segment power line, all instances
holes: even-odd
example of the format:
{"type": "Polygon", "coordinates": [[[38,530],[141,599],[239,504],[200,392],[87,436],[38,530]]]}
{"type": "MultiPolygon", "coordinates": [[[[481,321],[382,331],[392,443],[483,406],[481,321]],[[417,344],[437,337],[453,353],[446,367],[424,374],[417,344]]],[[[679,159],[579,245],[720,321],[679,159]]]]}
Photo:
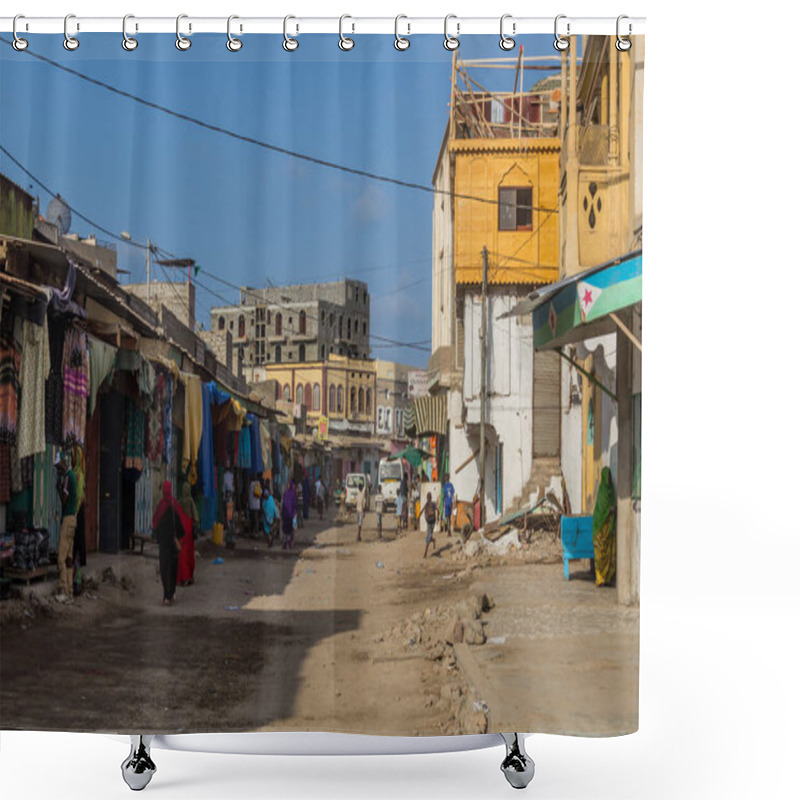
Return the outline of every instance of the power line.
{"type": "MultiPolygon", "coordinates": [[[[436,195],[445,195],[458,199],[470,200],[500,206],[499,200],[457,193],[356,168],[323,159],[283,147],[212,124],[154,102],[63,65],[41,54],[25,49],[23,53],[64,72],[107,91],[201,128],[289,157],[356,176],[436,195]]],[[[545,212],[558,210],[517,204],[515,208],[545,212]]],[[[0,41],[10,45],[13,43],[4,37],[0,37],[0,41]]]]}

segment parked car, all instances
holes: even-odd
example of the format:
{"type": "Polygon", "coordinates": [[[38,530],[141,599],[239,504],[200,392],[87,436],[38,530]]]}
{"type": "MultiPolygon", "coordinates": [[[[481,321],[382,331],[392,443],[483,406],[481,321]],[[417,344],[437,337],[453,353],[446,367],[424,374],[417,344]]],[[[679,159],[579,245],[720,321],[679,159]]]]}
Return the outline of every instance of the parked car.
{"type": "Polygon", "coordinates": [[[363,489],[365,492],[365,509],[368,510],[370,506],[370,497],[368,489],[368,484],[366,475],[362,473],[349,473],[345,482],[345,504],[346,508],[351,509],[355,508],[356,504],[357,493],[363,489]]]}

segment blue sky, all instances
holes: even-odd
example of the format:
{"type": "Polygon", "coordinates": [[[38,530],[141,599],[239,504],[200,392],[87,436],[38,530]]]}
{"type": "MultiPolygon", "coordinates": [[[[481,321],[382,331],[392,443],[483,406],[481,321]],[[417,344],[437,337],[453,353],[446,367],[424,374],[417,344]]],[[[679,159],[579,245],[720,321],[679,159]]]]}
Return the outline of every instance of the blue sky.
{"type": "MultiPolygon", "coordinates": [[[[89,84],[0,44],[0,141],[25,167],[82,213],[110,231],[128,231],[138,242],[150,237],[159,247],[200,263],[199,282],[220,296],[198,286],[197,318],[208,326],[210,306],[238,301],[238,293],[214,280],[214,274],[238,285],[288,284],[352,276],[368,282],[371,295],[371,333],[405,342],[430,338],[431,194],[377,182],[304,162],[199,128],[89,84]]],[[[222,36],[195,36],[190,51],[177,52],[172,35],[148,35],[132,54],[123,50],[117,34],[91,34],[73,54],[64,50],[60,36],[30,36],[31,49],[88,75],[159,104],[247,136],[344,165],[429,186],[448,114],[451,59],[439,36],[416,36],[409,51],[397,53],[391,36],[357,36],[354,50],[342,53],[335,35],[306,35],[296,53],[286,54],[278,36],[248,36],[240,53],[228,53],[222,36]]],[[[463,58],[501,57],[497,36],[464,37],[460,49],[463,58]]],[[[373,343],[373,356],[424,366],[425,352],[373,343]]],[[[144,280],[144,254],[129,245],[118,245],[118,264],[136,280],[144,280]]],[[[518,37],[527,54],[552,54],[552,36],[518,37]]],[[[512,89],[514,72],[494,70],[480,74],[488,88],[512,89]]],[[[33,182],[0,153],[0,169],[25,188],[33,182]]],[[[72,230],[84,236],[92,232],[88,224],[73,218],[72,230]]],[[[50,197],[36,185],[32,189],[45,207],[50,197]]],[[[530,84],[543,74],[528,72],[525,79],[530,84]]]]}

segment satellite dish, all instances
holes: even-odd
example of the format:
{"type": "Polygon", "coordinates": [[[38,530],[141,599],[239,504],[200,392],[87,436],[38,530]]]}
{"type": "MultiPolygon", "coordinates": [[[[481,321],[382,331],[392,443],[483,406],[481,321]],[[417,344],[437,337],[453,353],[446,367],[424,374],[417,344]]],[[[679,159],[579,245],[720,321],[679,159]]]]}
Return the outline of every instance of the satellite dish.
{"type": "Polygon", "coordinates": [[[60,195],[56,195],[56,197],[52,199],[48,205],[46,213],[46,218],[50,223],[55,224],[60,235],[64,235],[69,231],[71,224],[71,212],[69,207],[60,195]]]}

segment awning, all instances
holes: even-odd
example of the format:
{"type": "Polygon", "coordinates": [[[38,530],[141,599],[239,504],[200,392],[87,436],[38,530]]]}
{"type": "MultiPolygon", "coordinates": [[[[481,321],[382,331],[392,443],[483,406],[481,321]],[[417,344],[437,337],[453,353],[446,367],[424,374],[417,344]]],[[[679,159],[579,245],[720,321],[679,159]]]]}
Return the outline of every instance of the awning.
{"type": "Polygon", "coordinates": [[[446,435],[448,428],[445,396],[441,396],[416,398],[404,411],[404,425],[406,433],[413,433],[419,436],[437,434],[446,435]]]}
{"type": "Polygon", "coordinates": [[[414,468],[418,468],[423,460],[430,458],[431,454],[412,446],[408,446],[401,451],[389,456],[389,461],[401,459],[405,460],[414,468]]]}
{"type": "Polygon", "coordinates": [[[619,321],[615,313],[642,302],[642,257],[640,251],[591,269],[541,290],[536,297],[531,298],[535,349],[557,349],[564,345],[616,331],[619,321]]]}

